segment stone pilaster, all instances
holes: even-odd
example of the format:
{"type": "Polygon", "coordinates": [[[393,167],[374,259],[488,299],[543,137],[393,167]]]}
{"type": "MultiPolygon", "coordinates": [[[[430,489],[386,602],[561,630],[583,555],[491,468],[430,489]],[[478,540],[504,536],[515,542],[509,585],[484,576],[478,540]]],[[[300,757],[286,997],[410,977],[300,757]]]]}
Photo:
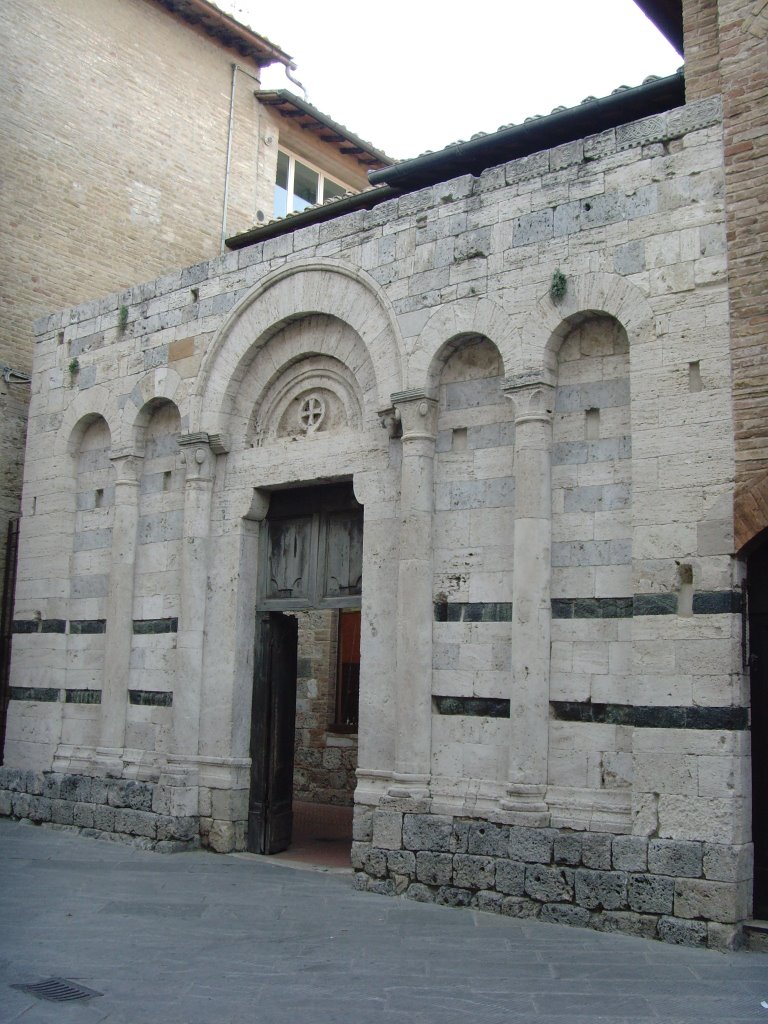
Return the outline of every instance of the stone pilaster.
{"type": "Polygon", "coordinates": [[[133,632],[134,570],[137,539],[139,483],[143,458],[132,453],[112,455],[112,462],[115,469],[114,496],[114,509],[109,590],[106,609],[105,666],[102,693],[100,739],[96,760],[101,767],[108,771],[121,772],[127,711],[131,645],[133,632]]]}
{"type": "Polygon", "coordinates": [[[211,510],[216,458],[211,441],[205,433],[181,435],[178,440],[186,466],[183,531],[181,547],[180,611],[178,629],[176,682],[174,697],[173,753],[182,758],[187,755],[194,759],[198,754],[203,673],[203,651],[211,510]]]}
{"type": "Polygon", "coordinates": [[[392,397],[402,428],[402,454],[400,504],[400,543],[398,567],[397,624],[396,744],[394,781],[398,789],[416,797],[426,794],[430,773],[431,733],[432,628],[433,610],[432,583],[432,540],[434,497],[433,484],[437,413],[437,403],[420,390],[398,393],[392,397]]]}
{"type": "Polygon", "coordinates": [[[551,603],[551,459],[554,386],[542,377],[526,375],[506,382],[504,391],[514,404],[515,422],[514,469],[515,479],[515,504],[512,630],[512,672],[509,773],[506,799],[500,803],[509,820],[534,825],[547,825],[549,817],[545,798],[547,775],[550,664],[551,603]]]}

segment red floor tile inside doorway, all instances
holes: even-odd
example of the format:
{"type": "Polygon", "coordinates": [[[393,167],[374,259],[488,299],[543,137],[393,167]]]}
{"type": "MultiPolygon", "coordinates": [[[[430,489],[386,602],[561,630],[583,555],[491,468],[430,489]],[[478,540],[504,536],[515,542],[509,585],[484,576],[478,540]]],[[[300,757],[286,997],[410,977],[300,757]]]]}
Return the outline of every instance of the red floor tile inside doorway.
{"type": "Polygon", "coordinates": [[[328,868],[346,868],[351,870],[350,857],[353,812],[353,808],[293,801],[293,825],[291,846],[287,850],[279,854],[272,855],[274,860],[291,861],[328,868]]]}

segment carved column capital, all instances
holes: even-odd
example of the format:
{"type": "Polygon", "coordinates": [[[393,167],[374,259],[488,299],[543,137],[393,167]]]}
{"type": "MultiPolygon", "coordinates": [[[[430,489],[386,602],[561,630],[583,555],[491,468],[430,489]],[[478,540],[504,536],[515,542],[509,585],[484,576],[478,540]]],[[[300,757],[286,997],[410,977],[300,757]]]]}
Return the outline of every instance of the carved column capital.
{"type": "Polygon", "coordinates": [[[115,485],[138,485],[140,475],[143,462],[143,456],[131,451],[115,451],[110,456],[110,460],[114,468],[115,476],[115,485]]]}
{"type": "Polygon", "coordinates": [[[532,422],[551,423],[553,417],[555,394],[554,382],[549,374],[537,373],[526,373],[506,380],[502,386],[503,394],[513,402],[516,425],[532,422]]]}
{"type": "Polygon", "coordinates": [[[181,454],[186,468],[186,482],[199,481],[210,482],[214,477],[216,456],[209,435],[201,432],[192,434],[180,435],[177,442],[181,450],[181,454]]]}
{"type": "Polygon", "coordinates": [[[437,401],[421,389],[415,389],[408,391],[395,393],[391,397],[395,409],[395,413],[401,424],[403,441],[420,440],[435,440],[437,433],[437,401]]]}

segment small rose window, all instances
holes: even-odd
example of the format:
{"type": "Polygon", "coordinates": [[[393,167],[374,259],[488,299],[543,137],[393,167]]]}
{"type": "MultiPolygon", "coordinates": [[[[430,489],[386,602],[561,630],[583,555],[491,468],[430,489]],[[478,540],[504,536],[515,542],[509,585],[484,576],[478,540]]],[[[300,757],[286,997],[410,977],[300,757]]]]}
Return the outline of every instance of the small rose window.
{"type": "Polygon", "coordinates": [[[305,433],[309,434],[318,430],[323,422],[325,415],[326,409],[324,400],[318,394],[313,394],[301,401],[299,408],[299,423],[300,427],[305,433]]]}

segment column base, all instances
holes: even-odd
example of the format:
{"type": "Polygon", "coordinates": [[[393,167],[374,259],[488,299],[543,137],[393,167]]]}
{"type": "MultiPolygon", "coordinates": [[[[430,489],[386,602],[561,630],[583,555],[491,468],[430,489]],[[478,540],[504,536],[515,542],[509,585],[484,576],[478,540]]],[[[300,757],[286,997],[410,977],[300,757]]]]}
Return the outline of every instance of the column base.
{"type": "Polygon", "coordinates": [[[545,799],[546,785],[515,784],[507,786],[507,795],[499,800],[500,820],[508,824],[515,824],[533,827],[549,827],[551,815],[545,799]]]}

